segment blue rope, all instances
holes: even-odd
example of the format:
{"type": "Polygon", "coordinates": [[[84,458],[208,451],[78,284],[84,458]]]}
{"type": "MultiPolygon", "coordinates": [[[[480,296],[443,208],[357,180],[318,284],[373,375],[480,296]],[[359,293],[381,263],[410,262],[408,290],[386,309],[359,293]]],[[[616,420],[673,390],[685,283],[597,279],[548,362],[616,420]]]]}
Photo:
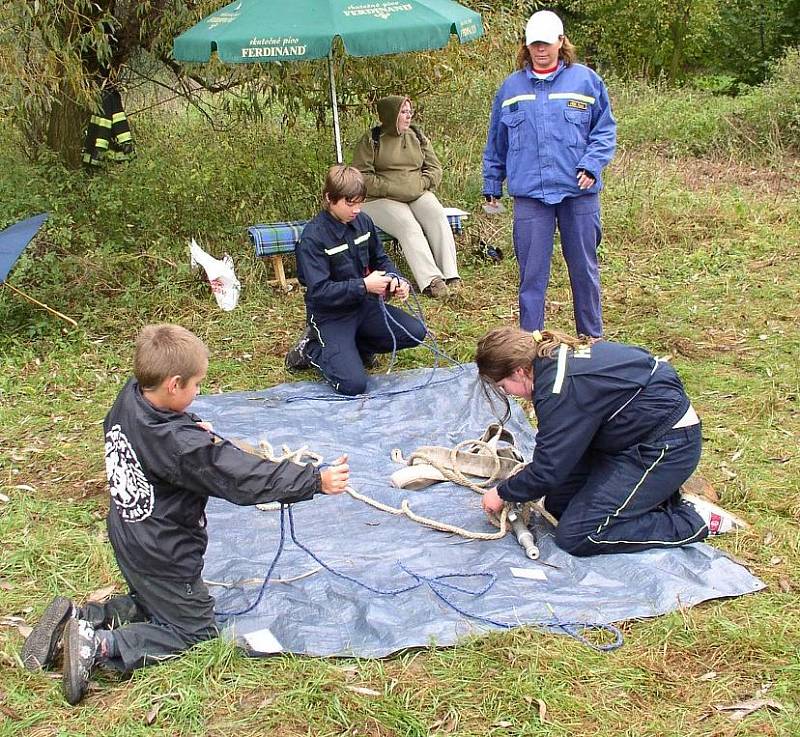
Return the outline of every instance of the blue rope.
{"type": "MultiPolygon", "coordinates": [[[[289,529],[291,540],[316,562],[331,574],[378,595],[400,595],[427,585],[435,596],[447,606],[462,616],[489,624],[502,629],[511,629],[519,624],[504,622],[470,612],[453,602],[440,588],[478,598],[488,592],[496,582],[496,573],[480,573],[454,572],[432,576],[427,576],[412,571],[401,562],[397,561],[399,568],[413,579],[413,583],[394,589],[379,589],[331,567],[297,538],[291,505],[281,504],[280,529],[280,540],[278,548],[254,602],[243,609],[235,611],[225,611],[215,610],[215,614],[222,617],[241,616],[256,608],[262,599],[273,571],[283,551],[285,538],[285,521],[288,511],[289,529]],[[450,582],[451,579],[486,579],[485,585],[476,591],[450,582]]],[[[554,621],[538,623],[542,626],[557,629],[588,647],[600,652],[609,652],[621,647],[624,642],[623,634],[617,626],[606,624],[554,621]],[[587,629],[606,632],[614,636],[613,642],[599,645],[591,641],[580,632],[587,629]]]]}
{"type": "MultiPolygon", "coordinates": [[[[410,338],[429,350],[434,354],[434,364],[428,377],[424,383],[411,388],[350,396],[338,394],[306,395],[290,397],[284,400],[288,403],[300,401],[348,401],[369,399],[379,397],[388,397],[413,392],[420,389],[445,383],[453,380],[459,376],[463,370],[463,365],[440,349],[435,337],[428,328],[424,318],[423,310],[413,286],[409,284],[410,295],[413,299],[414,307],[405,311],[424,328],[425,336],[430,337],[431,345],[424,338],[420,340],[411,334],[388,310],[383,296],[378,297],[378,303],[381,310],[385,326],[392,339],[392,349],[390,363],[386,373],[390,373],[396,361],[398,351],[397,346],[397,335],[392,325],[400,329],[410,338]],[[434,381],[434,376],[439,364],[440,356],[451,362],[458,370],[454,375],[434,381]]],[[[390,272],[386,275],[408,283],[403,277],[398,274],[390,272]]]]}
{"type": "MultiPolygon", "coordinates": [[[[440,351],[434,335],[428,329],[424,319],[424,314],[416,292],[409,283],[410,295],[413,299],[414,307],[407,310],[408,314],[415,318],[425,329],[426,336],[430,336],[432,346],[428,345],[424,340],[419,342],[433,352],[435,357],[442,356],[458,367],[462,367],[460,363],[442,351],[440,351]]],[[[386,307],[383,297],[380,297],[380,303],[387,329],[391,331],[394,339],[394,333],[389,324],[389,320],[401,329],[409,337],[413,340],[417,340],[408,331],[404,326],[391,315],[386,307]]],[[[408,282],[399,275],[392,273],[388,275],[408,282]]],[[[393,362],[396,355],[392,355],[393,362]]]]}
{"type": "Polygon", "coordinates": [[[226,617],[243,615],[251,611],[256,608],[262,599],[271,576],[283,551],[285,539],[285,535],[283,519],[283,512],[285,504],[281,503],[281,517],[280,538],[278,547],[275,555],[269,567],[266,575],[262,583],[256,600],[250,605],[243,609],[233,611],[215,610],[215,614],[222,617],[226,617]]]}

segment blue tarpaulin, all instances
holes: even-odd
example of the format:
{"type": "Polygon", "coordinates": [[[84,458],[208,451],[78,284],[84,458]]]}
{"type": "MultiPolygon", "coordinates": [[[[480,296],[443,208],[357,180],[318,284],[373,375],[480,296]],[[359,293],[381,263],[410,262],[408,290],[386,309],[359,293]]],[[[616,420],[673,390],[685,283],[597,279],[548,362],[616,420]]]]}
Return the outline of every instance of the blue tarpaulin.
{"type": "MultiPolygon", "coordinates": [[[[535,625],[573,632],[572,624],[608,624],[632,618],[651,617],[714,598],[736,596],[759,590],[765,584],[711,545],[698,543],[683,548],[581,558],[571,556],[555,546],[550,525],[540,517],[534,523],[544,565],[527,559],[511,533],[501,540],[479,541],[439,532],[377,510],[346,495],[321,497],[293,506],[294,539],[286,512],[237,506],[213,498],[208,505],[209,546],[203,575],[217,600],[217,612],[243,611],[256,601],[284,530],[284,548],[257,606],[243,615],[219,617],[230,633],[255,654],[279,651],[328,656],[381,657],[408,647],[452,644],[462,637],[508,626],[535,625]],[[523,569],[530,578],[515,576],[511,569],[523,569]]],[[[330,461],[344,451],[350,456],[352,486],[359,492],[397,508],[405,498],[416,513],[474,531],[493,532],[481,509],[479,494],[451,483],[438,483],[418,492],[392,488],[389,475],[400,467],[390,459],[393,447],[407,455],[422,445],[450,446],[479,436],[495,418],[479,384],[474,365],[461,368],[436,370],[432,382],[429,368],[370,378],[370,398],[342,401],[324,384],[303,382],[279,385],[264,391],[199,396],[191,408],[227,437],[244,439],[255,445],[264,438],[276,449],[308,447],[330,461]]],[[[507,426],[527,460],[535,447],[535,434],[520,406],[515,404],[507,426]]]]}

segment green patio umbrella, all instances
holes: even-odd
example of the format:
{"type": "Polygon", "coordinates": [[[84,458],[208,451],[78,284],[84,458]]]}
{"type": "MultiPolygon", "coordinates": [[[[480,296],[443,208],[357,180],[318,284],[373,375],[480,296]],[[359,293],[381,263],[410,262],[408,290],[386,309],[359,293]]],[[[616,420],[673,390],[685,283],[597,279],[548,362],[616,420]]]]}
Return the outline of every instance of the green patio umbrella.
{"type": "Polygon", "coordinates": [[[352,0],[239,0],[213,13],[175,39],[172,52],[176,60],[186,62],[207,62],[214,51],[224,63],[255,63],[309,60],[327,57],[337,160],[342,161],[337,101],[333,69],[332,42],[339,36],[347,53],[356,56],[371,56],[443,48],[453,34],[462,42],[478,38],[484,33],[480,14],[450,0],[378,0],[371,2],[352,0]]]}

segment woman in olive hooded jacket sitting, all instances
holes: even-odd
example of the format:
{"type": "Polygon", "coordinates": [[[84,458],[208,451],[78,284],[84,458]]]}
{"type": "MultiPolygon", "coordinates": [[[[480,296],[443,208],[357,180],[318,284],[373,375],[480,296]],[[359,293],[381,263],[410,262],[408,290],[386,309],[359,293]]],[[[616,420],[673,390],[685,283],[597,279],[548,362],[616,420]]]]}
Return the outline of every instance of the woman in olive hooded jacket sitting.
{"type": "Polygon", "coordinates": [[[412,125],[413,109],[409,97],[395,95],[382,98],[377,104],[380,125],[365,134],[355,149],[353,165],[363,173],[367,188],[367,199],[362,208],[379,228],[397,239],[420,290],[426,295],[441,299],[448,297],[450,290],[459,286],[461,282],[456,265],[456,252],[453,234],[441,205],[433,191],[442,180],[442,168],[429,141],[417,127],[412,125]]]}

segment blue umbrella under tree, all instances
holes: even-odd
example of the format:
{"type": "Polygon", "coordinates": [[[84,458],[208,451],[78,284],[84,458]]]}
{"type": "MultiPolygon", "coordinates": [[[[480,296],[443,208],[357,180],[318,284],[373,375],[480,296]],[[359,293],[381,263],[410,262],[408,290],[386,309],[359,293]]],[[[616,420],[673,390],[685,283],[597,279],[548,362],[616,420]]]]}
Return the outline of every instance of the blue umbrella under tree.
{"type": "Polygon", "coordinates": [[[23,251],[36,235],[47,217],[46,212],[19,222],[8,227],[0,232],[0,284],[19,296],[35,305],[44,309],[76,327],[78,322],[34,298],[8,283],[7,277],[23,251]]]}
{"type": "Polygon", "coordinates": [[[255,64],[271,62],[293,62],[327,58],[328,76],[337,162],[343,161],[334,68],[338,44],[342,53],[358,57],[374,56],[444,48],[454,38],[463,43],[480,37],[484,33],[480,14],[450,0],[379,0],[375,2],[348,0],[242,0],[232,3],[211,14],[176,38],[173,45],[173,57],[180,62],[205,63],[215,57],[224,64],[255,64]]]}

